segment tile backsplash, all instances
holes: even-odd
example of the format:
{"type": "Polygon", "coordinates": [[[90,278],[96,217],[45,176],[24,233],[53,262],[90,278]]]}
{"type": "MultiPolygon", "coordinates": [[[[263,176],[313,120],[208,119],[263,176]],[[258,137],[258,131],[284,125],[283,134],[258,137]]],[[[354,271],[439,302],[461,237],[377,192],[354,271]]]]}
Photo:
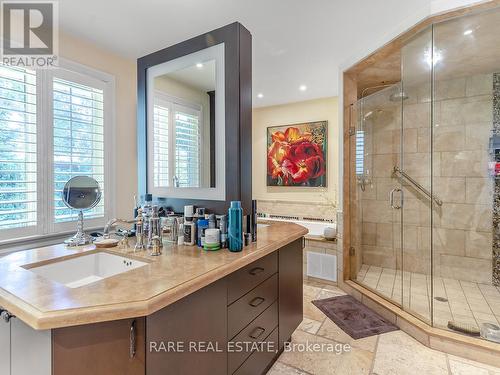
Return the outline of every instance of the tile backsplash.
{"type": "Polygon", "coordinates": [[[307,220],[307,218],[315,219],[336,220],[336,215],[337,209],[331,205],[327,204],[305,202],[289,201],[263,200],[258,200],[257,205],[257,209],[258,213],[284,216],[307,220]]]}

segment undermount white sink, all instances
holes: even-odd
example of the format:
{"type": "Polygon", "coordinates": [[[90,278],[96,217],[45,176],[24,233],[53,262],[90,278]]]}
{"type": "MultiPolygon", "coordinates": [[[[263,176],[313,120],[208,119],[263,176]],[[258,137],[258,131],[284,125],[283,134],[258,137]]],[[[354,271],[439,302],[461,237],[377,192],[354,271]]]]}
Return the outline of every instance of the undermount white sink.
{"type": "Polygon", "coordinates": [[[88,284],[145,266],[148,263],[105,252],[98,252],[90,254],[79,256],[69,259],[31,268],[28,269],[40,276],[65,285],[70,288],[76,288],[88,284]]]}

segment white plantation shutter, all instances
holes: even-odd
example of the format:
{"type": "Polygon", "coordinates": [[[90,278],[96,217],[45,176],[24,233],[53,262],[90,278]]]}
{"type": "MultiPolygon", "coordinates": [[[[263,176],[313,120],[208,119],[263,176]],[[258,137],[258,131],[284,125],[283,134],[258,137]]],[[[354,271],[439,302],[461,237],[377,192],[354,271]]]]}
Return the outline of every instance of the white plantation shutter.
{"type": "Polygon", "coordinates": [[[179,105],[175,105],[175,174],[178,179],[179,187],[200,187],[200,164],[201,146],[200,141],[201,111],[184,106],[179,105]]]}
{"type": "Polygon", "coordinates": [[[169,118],[170,112],[169,107],[169,103],[165,103],[156,98],[153,111],[153,140],[154,144],[153,148],[154,168],[153,173],[154,183],[154,187],[169,187],[169,118]]]}
{"type": "Polygon", "coordinates": [[[71,178],[78,175],[83,175],[92,177],[98,181],[102,191],[101,202],[91,210],[84,211],[84,216],[89,218],[104,217],[104,211],[105,184],[104,177],[104,95],[102,89],[54,77],[53,82],[53,169],[54,191],[54,219],[56,223],[76,220],[78,213],[67,208],[62,201],[62,190],[66,182],[71,178]]]}
{"type": "Polygon", "coordinates": [[[355,147],[355,171],[357,175],[363,175],[364,173],[364,141],[365,143],[364,135],[364,131],[358,130],[356,133],[355,139],[356,143],[355,147]]]}
{"type": "Polygon", "coordinates": [[[34,227],[37,223],[37,86],[37,77],[34,71],[18,68],[11,68],[0,65],[0,230],[17,228],[34,227]]]}
{"type": "Polygon", "coordinates": [[[202,126],[202,116],[201,105],[174,98],[156,91],[153,109],[153,131],[148,142],[152,142],[152,159],[154,160],[152,172],[152,182],[154,188],[162,188],[173,187],[176,183],[178,187],[199,187],[201,178],[200,160],[202,152],[201,148],[202,126]]]}
{"type": "Polygon", "coordinates": [[[92,210],[85,212],[86,228],[103,226],[114,208],[110,203],[111,199],[104,199],[104,195],[113,185],[112,159],[113,117],[112,107],[114,102],[114,77],[64,60],[60,62],[60,68],[36,71],[0,65],[0,244],[37,236],[45,236],[66,231],[74,231],[77,212],[73,212],[65,207],[61,199],[61,192],[64,185],[71,177],[79,175],[91,176],[98,181],[103,191],[101,202],[92,210]]]}

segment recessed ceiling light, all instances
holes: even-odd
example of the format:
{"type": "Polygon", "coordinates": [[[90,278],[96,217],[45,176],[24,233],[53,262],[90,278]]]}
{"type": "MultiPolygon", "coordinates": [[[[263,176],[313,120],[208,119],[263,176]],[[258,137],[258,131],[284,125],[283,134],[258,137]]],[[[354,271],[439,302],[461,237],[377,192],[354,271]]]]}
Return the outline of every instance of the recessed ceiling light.
{"type": "Polygon", "coordinates": [[[196,66],[199,70],[200,69],[203,67],[203,64],[201,63],[197,63],[196,66]]]}
{"type": "Polygon", "coordinates": [[[257,96],[259,98],[263,98],[263,94],[262,93],[258,93],[257,96]]]}
{"type": "Polygon", "coordinates": [[[472,29],[467,29],[469,30],[465,30],[463,33],[464,36],[470,35],[474,32],[473,31],[472,29]]]}
{"type": "Polygon", "coordinates": [[[307,86],[305,85],[301,85],[299,88],[300,91],[306,91],[307,90],[307,86]]]}

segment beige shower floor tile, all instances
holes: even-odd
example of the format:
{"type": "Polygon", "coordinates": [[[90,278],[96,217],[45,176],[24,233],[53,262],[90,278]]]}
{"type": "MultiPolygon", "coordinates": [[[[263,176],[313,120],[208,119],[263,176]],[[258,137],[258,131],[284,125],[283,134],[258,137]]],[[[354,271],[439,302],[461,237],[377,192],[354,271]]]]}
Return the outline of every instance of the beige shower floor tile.
{"type": "Polygon", "coordinates": [[[429,275],[410,272],[404,272],[405,281],[403,291],[401,284],[401,272],[397,270],[372,266],[364,264],[361,268],[363,272],[358,274],[357,281],[371,288],[389,299],[400,302],[403,294],[403,305],[424,318],[430,319],[431,304],[432,302],[435,316],[434,325],[441,328],[447,328],[448,320],[454,320],[459,322],[478,325],[489,321],[495,324],[499,323],[498,318],[500,314],[500,289],[492,285],[471,282],[447,278],[435,278],[434,283],[434,297],[442,297],[448,301],[431,300],[431,279],[429,275]]]}

